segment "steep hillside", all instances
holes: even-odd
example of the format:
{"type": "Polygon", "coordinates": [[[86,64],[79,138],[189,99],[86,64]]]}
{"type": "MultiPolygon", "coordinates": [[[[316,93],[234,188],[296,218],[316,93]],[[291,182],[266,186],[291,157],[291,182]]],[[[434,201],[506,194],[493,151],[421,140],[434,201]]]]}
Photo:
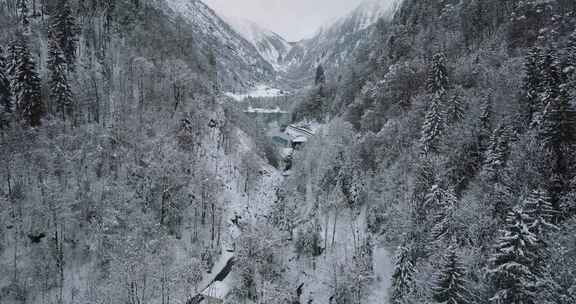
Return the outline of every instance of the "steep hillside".
{"type": "Polygon", "coordinates": [[[268,62],[277,70],[282,70],[285,68],[284,64],[284,58],[291,48],[291,44],[279,35],[271,31],[266,29],[251,21],[239,18],[227,17],[225,19],[232,28],[246,39],[253,45],[254,45],[262,57],[268,62]]]}
{"type": "Polygon", "coordinates": [[[375,25],[380,19],[384,24],[390,21],[399,7],[401,0],[390,1],[380,0],[367,0],[360,4],[354,11],[330,24],[323,26],[314,37],[295,43],[292,49],[285,57],[284,63],[287,67],[288,78],[295,79],[301,78],[310,79],[314,74],[313,72],[320,63],[330,72],[334,72],[348,64],[353,62],[355,57],[364,49],[369,42],[371,35],[375,30],[375,25]]]}
{"type": "MultiPolygon", "coordinates": [[[[266,61],[270,58],[263,55],[269,56],[271,50],[265,51],[263,47],[258,44],[253,44],[233,29],[210,8],[200,0],[164,0],[166,12],[177,22],[183,22],[180,27],[189,29],[194,33],[192,38],[199,48],[204,49],[214,57],[215,63],[218,67],[218,79],[223,89],[240,89],[250,87],[255,83],[270,78],[274,72],[273,62],[266,61]]],[[[275,43],[279,41],[272,41],[266,40],[267,43],[275,43]]]]}

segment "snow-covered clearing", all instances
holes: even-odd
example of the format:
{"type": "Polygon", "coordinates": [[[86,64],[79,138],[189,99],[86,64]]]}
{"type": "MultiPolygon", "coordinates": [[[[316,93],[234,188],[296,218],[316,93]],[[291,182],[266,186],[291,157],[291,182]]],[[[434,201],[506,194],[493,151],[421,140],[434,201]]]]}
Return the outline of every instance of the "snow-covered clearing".
{"type": "MultiPolygon", "coordinates": [[[[336,218],[336,223],[334,227],[334,214],[330,212],[328,220],[321,224],[323,236],[327,236],[325,253],[315,259],[297,258],[293,252],[288,252],[285,258],[289,265],[287,276],[294,287],[303,284],[303,292],[299,303],[330,303],[330,298],[334,296],[335,289],[339,288],[336,276],[342,266],[348,266],[353,263],[354,247],[368,236],[365,233],[365,209],[359,214],[339,214],[336,218]],[[334,236],[334,243],[331,242],[334,236]]],[[[391,275],[393,271],[393,264],[388,250],[378,244],[373,247],[373,261],[374,275],[370,284],[364,287],[368,294],[365,299],[369,304],[376,303],[386,303],[388,297],[387,293],[391,283],[391,275]]]]}

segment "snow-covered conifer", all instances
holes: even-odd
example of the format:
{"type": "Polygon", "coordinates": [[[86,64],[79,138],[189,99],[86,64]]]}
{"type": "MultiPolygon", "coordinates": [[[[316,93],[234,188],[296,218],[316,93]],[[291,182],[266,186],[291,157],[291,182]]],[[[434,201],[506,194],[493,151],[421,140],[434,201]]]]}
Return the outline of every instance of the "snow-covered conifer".
{"type": "Polygon", "coordinates": [[[447,191],[438,187],[436,187],[434,192],[431,193],[431,199],[436,200],[435,204],[431,203],[429,208],[436,211],[433,220],[433,225],[431,231],[432,242],[436,243],[442,241],[448,241],[453,240],[458,229],[454,222],[454,213],[457,206],[457,199],[453,191],[447,191]]]}
{"type": "Polygon", "coordinates": [[[420,141],[422,149],[423,154],[435,153],[438,152],[439,140],[443,132],[445,127],[445,123],[443,115],[441,100],[441,96],[436,93],[432,99],[431,104],[426,115],[423,127],[420,141]]]}
{"type": "Polygon", "coordinates": [[[541,101],[543,90],[543,74],[542,70],[543,60],[543,54],[541,49],[537,47],[533,47],[526,57],[524,65],[525,75],[523,81],[524,82],[523,87],[524,95],[522,99],[525,114],[526,126],[531,126],[537,114],[543,109],[542,99],[541,101]]]}
{"type": "Polygon", "coordinates": [[[484,161],[483,170],[484,177],[489,180],[493,180],[498,177],[500,171],[505,167],[507,158],[508,158],[510,147],[509,131],[506,126],[501,125],[493,131],[492,135],[491,135],[488,147],[485,153],[485,157],[484,161]]]}
{"type": "Polygon", "coordinates": [[[434,284],[433,289],[433,299],[435,303],[450,304],[466,304],[471,303],[471,301],[464,277],[465,275],[465,271],[454,248],[450,248],[447,255],[444,259],[444,263],[437,280],[434,284]]]}
{"type": "Polygon", "coordinates": [[[448,101],[446,113],[447,118],[447,122],[453,124],[453,123],[457,123],[463,120],[465,112],[464,111],[464,106],[462,100],[462,98],[458,92],[456,91],[450,98],[448,101]]]}
{"type": "Polygon", "coordinates": [[[490,299],[492,303],[501,304],[535,304],[538,292],[537,287],[537,282],[539,278],[535,268],[535,263],[540,259],[538,247],[539,239],[530,229],[530,226],[535,220],[519,206],[513,208],[508,214],[506,218],[506,223],[501,235],[497,240],[494,253],[490,260],[492,265],[489,271],[489,273],[494,289],[494,294],[490,299]]]}
{"type": "Polygon", "coordinates": [[[12,55],[14,60],[13,65],[10,70],[12,78],[11,85],[16,104],[16,112],[19,118],[31,126],[39,126],[41,123],[41,119],[45,112],[43,101],[41,95],[41,88],[40,79],[36,71],[36,66],[29,49],[27,40],[25,36],[21,35],[20,36],[12,49],[15,53],[12,55]]]}
{"type": "Polygon", "coordinates": [[[433,56],[431,69],[430,69],[427,81],[427,88],[430,93],[435,94],[441,96],[447,92],[449,88],[449,83],[448,72],[446,66],[446,56],[442,53],[438,53],[433,56]]]}
{"type": "Polygon", "coordinates": [[[551,202],[551,197],[543,190],[534,190],[524,199],[524,207],[527,214],[531,217],[533,221],[530,225],[531,231],[541,237],[545,232],[558,229],[556,225],[554,225],[554,219],[558,217],[559,213],[554,207],[551,202]]]}
{"type": "Polygon", "coordinates": [[[71,116],[73,111],[73,98],[67,75],[67,66],[65,57],[57,41],[55,36],[51,36],[49,42],[49,49],[48,68],[50,71],[50,83],[51,93],[50,95],[51,101],[55,107],[61,118],[65,120],[66,118],[71,116]]]}
{"type": "Polygon", "coordinates": [[[398,248],[395,260],[395,269],[392,278],[392,283],[390,297],[390,303],[395,304],[402,304],[404,299],[414,290],[414,277],[415,271],[413,261],[412,252],[406,243],[398,248]]]}
{"type": "Polygon", "coordinates": [[[78,30],[75,18],[69,5],[68,0],[58,0],[58,3],[51,14],[50,19],[50,37],[56,41],[64,57],[69,69],[73,69],[76,58],[76,48],[78,40],[78,30]]]}

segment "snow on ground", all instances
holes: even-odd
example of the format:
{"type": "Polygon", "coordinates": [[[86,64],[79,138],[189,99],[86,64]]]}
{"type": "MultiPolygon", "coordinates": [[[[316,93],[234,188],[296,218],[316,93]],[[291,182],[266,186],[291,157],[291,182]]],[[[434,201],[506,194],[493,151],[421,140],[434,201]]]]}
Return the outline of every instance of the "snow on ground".
{"type": "MultiPolygon", "coordinates": [[[[226,187],[219,200],[226,202],[226,207],[223,222],[224,226],[221,245],[221,252],[212,268],[210,273],[206,274],[199,285],[198,291],[204,295],[216,298],[224,298],[231,289],[235,281],[233,271],[222,281],[213,281],[216,277],[225,267],[230,260],[234,257],[235,241],[242,233],[240,228],[231,221],[238,216],[242,217],[239,222],[256,225],[262,216],[269,213],[269,209],[275,198],[276,188],[280,186],[283,178],[279,171],[259,158],[255,158],[256,165],[260,168],[258,175],[258,186],[244,194],[243,187],[244,172],[231,172],[221,169],[217,169],[213,171],[226,187]]],[[[226,154],[223,150],[218,150],[215,142],[206,143],[212,157],[207,158],[209,168],[224,168],[228,164],[241,164],[244,156],[253,153],[255,145],[250,137],[241,130],[237,130],[238,148],[235,154],[226,154]]]]}
{"type": "MultiPolygon", "coordinates": [[[[365,237],[365,209],[359,216],[344,212],[337,216],[335,241],[332,245],[332,234],[334,222],[333,213],[327,223],[322,223],[323,237],[325,229],[328,229],[327,248],[325,253],[314,260],[301,258],[297,259],[293,252],[288,253],[284,258],[290,264],[287,276],[293,286],[298,286],[304,282],[303,293],[300,299],[300,303],[309,303],[310,299],[314,303],[329,303],[329,299],[334,295],[334,275],[341,265],[351,265],[354,251],[354,244],[362,241],[365,237]]],[[[387,303],[387,295],[393,270],[393,263],[387,249],[375,245],[373,254],[374,278],[373,282],[364,288],[368,293],[366,300],[361,303],[375,304],[387,303]]]]}
{"type": "Polygon", "coordinates": [[[242,101],[247,98],[251,97],[256,98],[272,97],[276,97],[285,96],[289,93],[283,90],[271,87],[265,84],[259,84],[245,93],[237,93],[229,92],[223,93],[227,96],[237,101],[242,101]]]}
{"type": "MultiPolygon", "coordinates": [[[[243,185],[244,171],[229,172],[225,170],[216,170],[218,178],[227,186],[219,199],[226,202],[226,213],[223,220],[224,224],[221,253],[210,273],[203,278],[199,291],[208,296],[223,298],[235,284],[235,275],[233,271],[221,282],[214,282],[215,278],[225,267],[228,262],[234,255],[235,241],[243,231],[230,220],[239,216],[241,225],[257,225],[269,211],[275,199],[277,188],[282,187],[283,178],[282,173],[257,157],[255,160],[259,169],[257,186],[253,187],[248,193],[244,193],[243,185]]],[[[303,292],[299,303],[329,303],[329,299],[334,293],[334,275],[341,265],[351,265],[354,247],[366,237],[366,209],[356,215],[343,210],[338,214],[336,222],[336,233],[332,245],[332,233],[334,226],[334,213],[329,211],[328,221],[322,218],[322,236],[325,237],[324,231],[328,231],[327,238],[327,248],[325,254],[313,260],[304,258],[297,259],[291,244],[287,244],[286,250],[282,252],[280,257],[288,267],[285,275],[290,285],[296,287],[303,283],[303,292]]],[[[393,267],[391,258],[386,249],[376,245],[374,249],[374,280],[365,288],[368,294],[364,300],[369,304],[386,302],[393,267]]],[[[251,138],[242,131],[237,130],[238,148],[236,153],[228,155],[216,148],[212,149],[209,168],[224,168],[228,163],[240,164],[245,156],[252,153],[254,145],[251,138]]],[[[318,132],[322,125],[310,123],[302,126],[318,132]]]]}
{"type": "Polygon", "coordinates": [[[385,248],[381,247],[376,247],[373,252],[374,268],[376,279],[373,283],[369,288],[371,291],[367,304],[380,304],[388,302],[388,290],[390,289],[391,285],[392,274],[394,270],[394,265],[391,256],[385,248]]]}
{"type": "Polygon", "coordinates": [[[282,111],[279,107],[273,108],[275,109],[263,108],[254,108],[250,107],[244,112],[250,113],[269,114],[277,113],[281,114],[285,114],[290,113],[286,111],[282,111]]]}
{"type": "Polygon", "coordinates": [[[207,289],[211,289],[210,292],[214,294],[220,294],[230,289],[229,287],[220,285],[220,287],[215,290],[214,288],[209,288],[211,284],[219,273],[225,267],[228,262],[235,254],[226,250],[223,250],[221,255],[220,255],[212,268],[211,272],[203,278],[203,280],[198,285],[198,290],[203,292],[207,289]],[[222,288],[228,288],[224,291],[219,289],[224,289],[222,288]]]}

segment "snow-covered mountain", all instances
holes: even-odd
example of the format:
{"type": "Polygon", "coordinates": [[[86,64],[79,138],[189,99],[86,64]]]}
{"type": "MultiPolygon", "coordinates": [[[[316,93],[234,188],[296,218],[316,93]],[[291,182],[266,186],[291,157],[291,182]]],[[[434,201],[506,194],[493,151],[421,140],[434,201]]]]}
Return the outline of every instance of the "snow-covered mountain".
{"type": "Polygon", "coordinates": [[[308,77],[312,77],[313,71],[320,62],[327,70],[337,68],[352,59],[355,52],[368,42],[378,20],[390,21],[400,6],[402,0],[366,0],[360,4],[357,8],[348,14],[324,26],[316,33],[314,37],[296,43],[291,49],[285,58],[285,64],[289,73],[290,78],[301,79],[308,77]]]}
{"type": "Polygon", "coordinates": [[[212,9],[200,0],[163,0],[165,10],[168,15],[177,20],[181,20],[196,33],[192,38],[195,43],[200,44],[199,49],[213,54],[217,67],[219,84],[226,89],[239,89],[251,87],[274,74],[274,67],[261,56],[259,50],[236,31],[212,9]]]}
{"type": "Polygon", "coordinates": [[[247,40],[257,49],[261,56],[273,66],[277,70],[282,70],[284,58],[291,49],[293,47],[286,40],[276,33],[264,28],[257,24],[251,21],[234,17],[226,17],[224,18],[233,29],[247,40]]]}

